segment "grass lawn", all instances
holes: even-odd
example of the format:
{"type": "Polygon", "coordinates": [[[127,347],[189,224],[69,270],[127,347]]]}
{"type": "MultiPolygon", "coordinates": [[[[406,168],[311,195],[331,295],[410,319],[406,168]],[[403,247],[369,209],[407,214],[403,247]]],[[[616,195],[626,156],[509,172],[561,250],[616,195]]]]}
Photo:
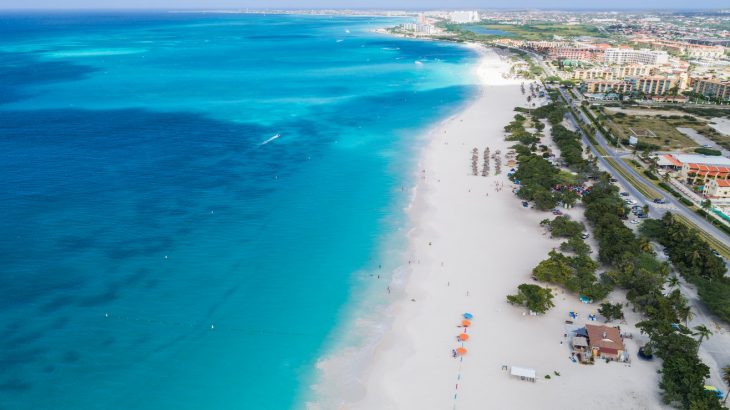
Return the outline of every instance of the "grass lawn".
{"type": "Polygon", "coordinates": [[[582,36],[602,37],[606,37],[606,34],[598,30],[596,27],[588,25],[571,25],[552,23],[536,23],[538,24],[524,25],[494,24],[480,24],[477,26],[492,30],[499,30],[510,34],[510,38],[524,40],[538,41],[543,40],[552,40],[556,35],[562,37],[570,38],[582,36]]]}
{"type": "Polygon", "coordinates": [[[644,116],[620,114],[613,114],[609,118],[608,124],[614,135],[621,139],[627,139],[632,136],[636,136],[641,143],[649,144],[657,146],[664,150],[682,150],[697,147],[697,143],[677,130],[676,127],[690,127],[694,128],[697,124],[686,120],[680,117],[679,119],[667,119],[666,117],[654,116],[644,116]]]}

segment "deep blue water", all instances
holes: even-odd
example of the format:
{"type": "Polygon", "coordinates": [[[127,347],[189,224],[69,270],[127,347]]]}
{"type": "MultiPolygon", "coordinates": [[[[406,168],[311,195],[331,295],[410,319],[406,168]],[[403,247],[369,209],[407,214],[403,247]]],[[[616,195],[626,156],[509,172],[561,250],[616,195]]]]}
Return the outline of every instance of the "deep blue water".
{"type": "Polygon", "coordinates": [[[317,357],[327,350],[338,321],[365,273],[381,264],[386,272],[394,262],[383,260],[382,239],[404,224],[401,212],[422,130],[457,108],[475,92],[467,69],[476,56],[454,45],[389,38],[369,31],[399,22],[370,18],[177,14],[14,14],[0,14],[0,332],[0,409],[279,409],[299,406],[306,395],[317,357]],[[266,145],[260,144],[278,132],[282,136],[266,145]]]}

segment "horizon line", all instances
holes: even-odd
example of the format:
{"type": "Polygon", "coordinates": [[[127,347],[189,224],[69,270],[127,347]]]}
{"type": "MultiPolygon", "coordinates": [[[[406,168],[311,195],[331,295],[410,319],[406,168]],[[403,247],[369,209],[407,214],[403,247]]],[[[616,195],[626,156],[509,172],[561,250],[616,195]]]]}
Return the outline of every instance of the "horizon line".
{"type": "Polygon", "coordinates": [[[0,7],[0,12],[7,11],[115,11],[164,11],[168,12],[183,11],[215,12],[238,11],[268,11],[272,12],[281,11],[383,11],[387,12],[398,11],[414,12],[423,11],[445,11],[464,10],[487,11],[518,11],[566,12],[570,11],[591,12],[611,12],[632,11],[671,12],[712,11],[730,14],[730,8],[704,7],[683,8],[679,7],[655,8],[625,7],[621,8],[579,7],[572,8],[548,7],[543,8],[539,7],[501,7],[479,8],[472,7],[416,8],[402,8],[394,7],[390,8],[348,7],[344,8],[334,7],[293,7],[277,8],[255,7],[225,7],[215,8],[181,7],[172,8],[168,7],[102,7],[98,8],[80,7],[0,7]]]}

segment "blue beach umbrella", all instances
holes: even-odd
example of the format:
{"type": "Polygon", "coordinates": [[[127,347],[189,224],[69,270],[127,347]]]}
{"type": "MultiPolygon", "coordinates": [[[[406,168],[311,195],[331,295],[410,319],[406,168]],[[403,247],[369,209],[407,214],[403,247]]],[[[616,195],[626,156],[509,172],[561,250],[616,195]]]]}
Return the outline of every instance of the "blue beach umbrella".
{"type": "Polygon", "coordinates": [[[474,316],[470,313],[464,313],[463,316],[465,319],[472,319],[473,317],[474,316]]]}

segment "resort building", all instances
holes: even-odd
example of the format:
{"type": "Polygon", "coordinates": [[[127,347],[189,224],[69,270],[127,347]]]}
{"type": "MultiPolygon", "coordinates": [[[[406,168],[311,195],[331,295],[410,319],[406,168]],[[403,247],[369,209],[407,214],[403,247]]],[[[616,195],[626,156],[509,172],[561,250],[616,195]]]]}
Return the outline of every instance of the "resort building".
{"type": "Polygon", "coordinates": [[[711,59],[716,59],[722,57],[726,51],[722,45],[711,45],[693,44],[686,42],[667,40],[652,38],[640,38],[632,40],[634,43],[647,45],[655,48],[659,48],[676,52],[676,53],[685,54],[690,58],[711,59]]]}
{"type": "Polygon", "coordinates": [[[612,48],[605,50],[604,59],[606,64],[614,64],[618,65],[633,64],[638,64],[659,65],[667,63],[669,59],[666,51],[661,51],[645,49],[639,50],[619,48],[612,48]]]}
{"type": "Polygon", "coordinates": [[[689,185],[704,185],[711,180],[727,180],[730,175],[730,167],[726,166],[710,165],[691,163],[684,163],[680,172],[681,179],[689,185]]]}
{"type": "Polygon", "coordinates": [[[687,77],[663,76],[640,76],[636,77],[627,77],[621,80],[584,80],[584,92],[591,93],[605,93],[609,92],[620,93],[627,93],[634,92],[649,95],[664,95],[670,92],[676,87],[677,92],[681,91],[682,87],[682,79],[687,77]]]}
{"type": "Polygon", "coordinates": [[[705,196],[712,199],[725,199],[730,198],[730,180],[719,180],[713,179],[708,181],[705,185],[704,192],[705,196]]]}
{"type": "Polygon", "coordinates": [[[650,95],[662,95],[667,93],[677,84],[674,78],[658,76],[654,76],[650,77],[639,77],[628,80],[633,83],[633,91],[634,91],[650,95]]]}
{"type": "Polygon", "coordinates": [[[686,52],[689,58],[716,59],[723,57],[725,53],[725,48],[721,46],[690,45],[686,48],[686,52]]]}
{"type": "Polygon", "coordinates": [[[726,100],[730,100],[730,82],[712,78],[708,79],[696,78],[692,78],[691,84],[692,92],[714,99],[726,100]]]}
{"type": "Polygon", "coordinates": [[[626,66],[604,67],[595,67],[584,69],[577,69],[573,71],[573,80],[619,80],[627,77],[652,75],[655,71],[655,67],[650,65],[624,65],[626,66]]]}
{"type": "Polygon", "coordinates": [[[730,167],[730,159],[720,156],[714,156],[694,154],[665,154],[657,157],[657,163],[658,167],[667,170],[672,170],[676,171],[681,170],[684,164],[694,163],[695,164],[712,165],[725,166],[730,167]]]}
{"type": "Polygon", "coordinates": [[[584,82],[582,89],[583,92],[591,94],[616,93],[628,93],[632,91],[634,86],[632,82],[620,80],[590,80],[584,82]]]}
{"type": "Polygon", "coordinates": [[[591,61],[597,61],[602,59],[603,51],[599,49],[590,47],[557,47],[548,49],[547,57],[552,60],[560,60],[591,61]]]}
{"type": "Polygon", "coordinates": [[[656,66],[645,64],[631,64],[615,67],[613,67],[614,75],[619,78],[637,76],[646,76],[655,74],[656,66]]]}
{"type": "Polygon", "coordinates": [[[619,328],[602,325],[598,325],[586,324],[587,339],[587,343],[592,353],[593,357],[598,357],[613,360],[621,360],[625,349],[619,328]]]}

